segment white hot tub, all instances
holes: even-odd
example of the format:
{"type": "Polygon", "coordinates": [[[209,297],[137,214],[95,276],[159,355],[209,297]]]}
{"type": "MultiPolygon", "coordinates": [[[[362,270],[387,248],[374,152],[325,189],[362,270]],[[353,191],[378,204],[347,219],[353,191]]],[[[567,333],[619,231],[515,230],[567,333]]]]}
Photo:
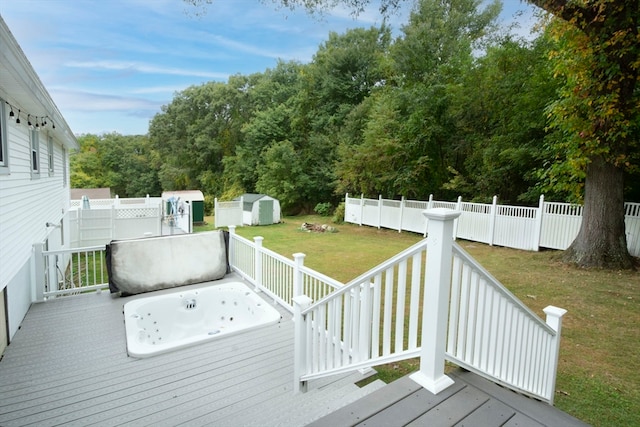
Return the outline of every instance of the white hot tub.
{"type": "Polygon", "coordinates": [[[245,284],[241,282],[232,282],[198,289],[186,290],[133,300],[124,305],[124,312],[128,354],[134,357],[148,357],[236,333],[280,322],[280,313],[273,307],[267,303],[245,284]]]}

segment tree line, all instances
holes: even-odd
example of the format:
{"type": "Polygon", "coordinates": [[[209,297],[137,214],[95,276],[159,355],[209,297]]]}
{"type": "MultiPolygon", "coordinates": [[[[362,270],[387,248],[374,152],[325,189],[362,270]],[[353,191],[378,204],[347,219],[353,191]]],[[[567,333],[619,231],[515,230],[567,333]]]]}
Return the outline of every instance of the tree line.
{"type": "MultiPolygon", "coordinates": [[[[577,80],[580,37],[558,24],[546,25],[531,39],[518,38],[496,24],[501,2],[484,3],[478,0],[417,1],[407,23],[396,38],[387,24],[329,34],[308,64],[280,60],[274,68],[250,75],[233,75],[225,82],[210,82],[180,91],[150,122],[148,135],[131,137],[114,134],[80,137],[81,150],[72,161],[72,185],[105,184],[122,196],[137,196],[162,190],[201,189],[207,196],[227,199],[245,192],[260,192],[278,198],[287,214],[312,210],[319,202],[337,204],[346,192],[373,197],[426,199],[431,193],[440,199],[453,199],[460,195],[469,200],[487,202],[496,194],[504,204],[535,204],[542,192],[548,200],[582,201],[587,163],[575,147],[586,144],[575,123],[557,117],[569,117],[585,85],[577,80]]],[[[640,187],[632,177],[637,153],[627,150],[619,160],[632,166],[623,169],[625,194],[628,200],[639,199],[640,187]]],[[[638,123],[630,124],[627,132],[637,131],[638,123]]]]}

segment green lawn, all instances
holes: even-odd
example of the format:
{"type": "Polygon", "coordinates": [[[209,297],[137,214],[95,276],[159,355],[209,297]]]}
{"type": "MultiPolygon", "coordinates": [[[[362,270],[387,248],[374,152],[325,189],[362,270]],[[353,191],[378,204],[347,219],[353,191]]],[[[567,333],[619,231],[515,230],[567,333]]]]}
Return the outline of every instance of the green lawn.
{"type": "MultiPolygon", "coordinates": [[[[544,319],[542,309],[548,305],[555,305],[569,310],[564,319],[555,401],[557,407],[591,424],[598,426],[640,426],[640,274],[636,272],[574,269],[557,262],[557,251],[530,252],[490,246],[474,242],[458,241],[463,247],[528,306],[544,319]]],[[[421,239],[419,235],[347,224],[337,225],[330,223],[330,219],[316,216],[284,217],[284,223],[259,227],[237,227],[237,234],[250,239],[258,235],[264,237],[263,246],[290,258],[294,252],[306,253],[305,265],[343,282],[347,282],[421,239]],[[337,233],[309,233],[299,230],[303,222],[326,223],[337,227],[337,233]]],[[[388,382],[419,367],[416,360],[376,368],[380,378],[388,382]]],[[[213,225],[212,218],[208,216],[207,221],[213,225]]],[[[199,229],[212,229],[211,225],[199,229]]]]}

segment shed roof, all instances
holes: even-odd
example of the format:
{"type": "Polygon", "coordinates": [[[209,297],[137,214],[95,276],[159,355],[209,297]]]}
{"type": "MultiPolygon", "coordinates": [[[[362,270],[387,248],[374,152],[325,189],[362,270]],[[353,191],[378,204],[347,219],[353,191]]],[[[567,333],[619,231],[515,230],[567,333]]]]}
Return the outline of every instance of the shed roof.
{"type": "Polygon", "coordinates": [[[166,200],[172,197],[179,198],[183,200],[190,201],[204,201],[204,197],[203,193],[199,190],[181,190],[179,191],[166,191],[162,193],[162,199],[166,200]]]}
{"type": "Polygon", "coordinates": [[[242,199],[244,203],[254,203],[254,202],[266,197],[270,197],[270,196],[263,194],[250,193],[246,193],[234,199],[235,201],[242,199]]]}

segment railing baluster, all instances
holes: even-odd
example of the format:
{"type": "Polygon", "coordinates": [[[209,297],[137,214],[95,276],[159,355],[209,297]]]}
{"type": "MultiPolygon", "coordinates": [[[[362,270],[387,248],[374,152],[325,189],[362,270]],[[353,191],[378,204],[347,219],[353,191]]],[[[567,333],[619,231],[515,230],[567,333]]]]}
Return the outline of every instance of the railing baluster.
{"type": "Polygon", "coordinates": [[[350,351],[351,351],[352,359],[355,362],[359,361],[359,354],[357,350],[359,349],[359,340],[360,338],[358,333],[359,329],[359,325],[361,304],[360,302],[361,298],[361,287],[357,286],[352,289],[352,329],[350,351]]]}
{"type": "Polygon", "coordinates": [[[414,349],[418,348],[418,332],[419,322],[420,306],[422,259],[423,251],[420,251],[412,256],[411,298],[410,303],[409,339],[408,349],[414,349]]]}
{"type": "Polygon", "coordinates": [[[378,357],[380,354],[380,317],[382,300],[381,295],[381,275],[375,275],[373,283],[373,291],[374,295],[373,300],[373,306],[372,310],[373,314],[372,323],[372,341],[371,345],[372,357],[378,357]]]}
{"type": "Polygon", "coordinates": [[[344,313],[343,340],[343,345],[344,345],[342,357],[342,365],[349,365],[350,350],[352,345],[352,332],[353,328],[352,324],[353,296],[352,292],[347,292],[341,295],[344,302],[345,309],[344,313]]]}
{"type": "Polygon", "coordinates": [[[370,347],[371,339],[371,331],[372,327],[371,322],[372,310],[371,283],[364,283],[362,286],[362,291],[361,302],[362,308],[360,311],[361,320],[360,321],[359,337],[360,341],[359,346],[359,356],[360,360],[365,360],[370,359],[371,351],[370,347]]]}
{"type": "Polygon", "coordinates": [[[384,284],[385,288],[384,299],[383,332],[383,355],[389,355],[391,352],[391,342],[392,320],[393,292],[394,288],[393,281],[393,268],[387,268],[385,272],[385,277],[384,284]]]}
{"type": "Polygon", "coordinates": [[[396,300],[395,331],[395,341],[394,352],[398,353],[404,350],[404,336],[405,324],[404,320],[405,316],[406,281],[407,269],[407,263],[405,259],[399,264],[398,273],[398,284],[396,300]]]}

